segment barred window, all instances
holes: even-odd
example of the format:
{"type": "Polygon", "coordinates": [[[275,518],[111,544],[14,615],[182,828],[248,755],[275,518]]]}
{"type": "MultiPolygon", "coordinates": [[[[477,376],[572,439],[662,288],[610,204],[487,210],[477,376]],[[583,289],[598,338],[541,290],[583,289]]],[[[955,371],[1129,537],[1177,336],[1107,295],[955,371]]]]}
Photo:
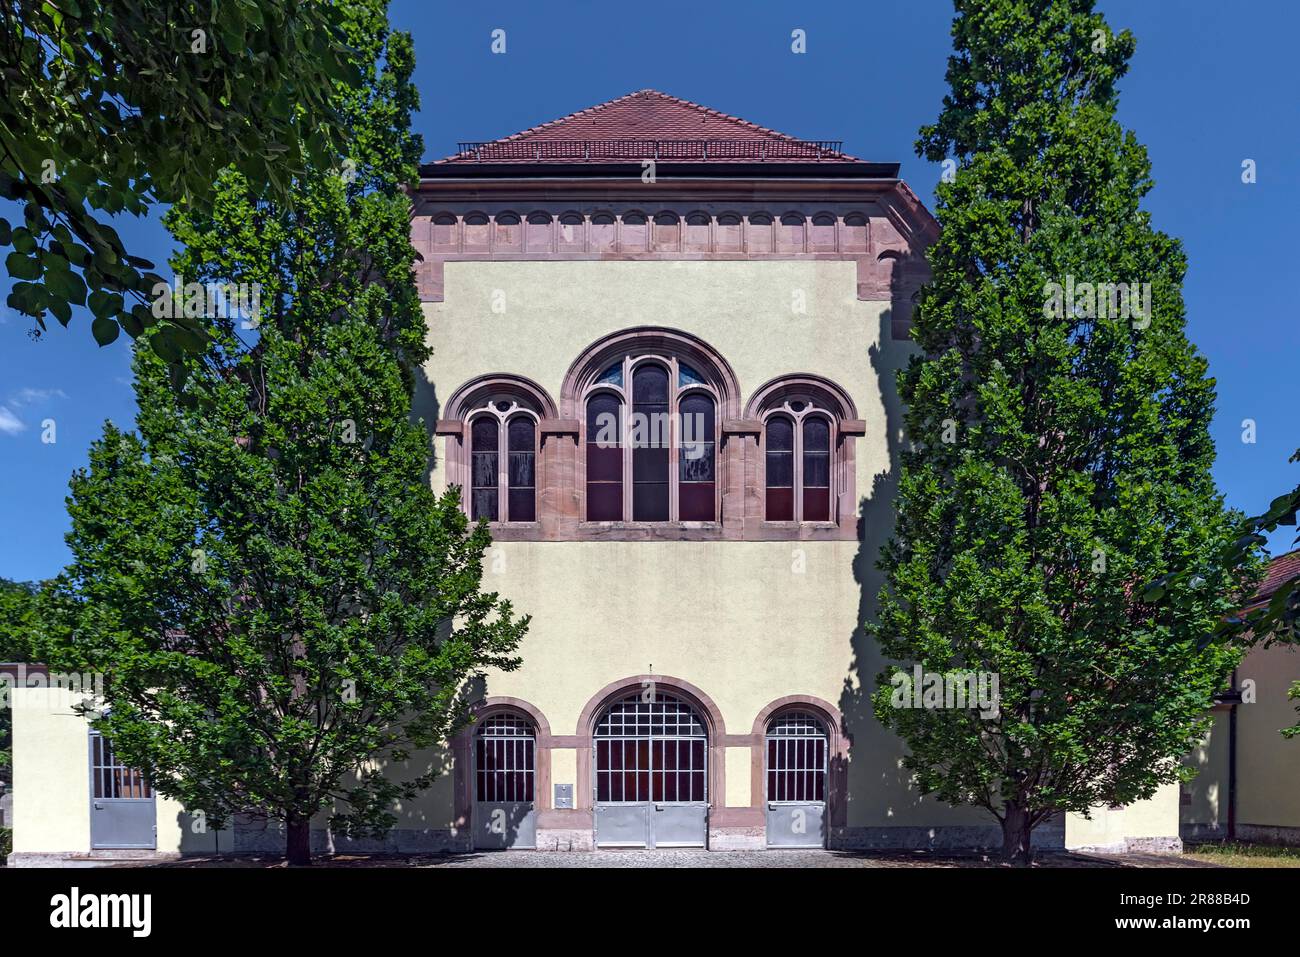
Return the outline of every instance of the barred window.
{"type": "Polygon", "coordinates": [[[826,726],[818,717],[806,711],[790,711],[777,716],[769,722],[767,733],[767,801],[772,802],[824,802],[826,798],[828,739],[826,726]]]}
{"type": "Polygon", "coordinates": [[[672,695],[656,692],[650,700],[641,694],[630,695],[610,705],[597,724],[594,734],[596,797],[601,803],[637,803],[641,802],[694,803],[707,800],[707,732],[703,721],[688,703],[672,695]]]}
{"type": "Polygon", "coordinates": [[[521,716],[510,713],[491,715],[480,723],[475,738],[475,764],[476,800],[481,803],[518,802],[534,802],[535,780],[535,733],[532,723],[521,716]]]}

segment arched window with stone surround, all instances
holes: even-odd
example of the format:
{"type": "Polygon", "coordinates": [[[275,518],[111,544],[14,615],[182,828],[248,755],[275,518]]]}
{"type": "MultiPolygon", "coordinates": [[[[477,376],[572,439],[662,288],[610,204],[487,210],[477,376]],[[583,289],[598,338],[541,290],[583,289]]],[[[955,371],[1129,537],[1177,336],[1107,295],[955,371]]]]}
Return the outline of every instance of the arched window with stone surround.
{"type": "Polygon", "coordinates": [[[587,521],[712,522],[717,521],[717,393],[694,367],[672,355],[624,356],[610,365],[595,383],[586,401],[587,521]]]}
{"type": "Polygon", "coordinates": [[[860,434],[861,425],[846,394],[831,382],[816,376],[792,376],[776,379],[761,388],[751,401],[749,415],[762,423],[760,438],[764,521],[776,523],[840,524],[840,497],[853,490],[853,458],[843,439],[846,434],[860,434]]]}
{"type": "Polygon", "coordinates": [[[500,375],[479,377],[454,392],[447,402],[448,419],[439,422],[439,431],[459,438],[448,450],[447,483],[461,487],[462,506],[472,520],[484,519],[494,523],[534,523],[538,521],[538,493],[541,470],[541,422],[556,415],[555,405],[540,387],[521,376],[500,375]]]}
{"type": "Polygon", "coordinates": [[[787,401],[766,416],[764,421],[765,517],[767,521],[832,522],[832,436],[836,428],[831,413],[806,398],[787,401]]]}
{"type": "Polygon", "coordinates": [[[584,476],[580,484],[585,499],[582,521],[605,523],[718,523],[721,518],[719,472],[722,418],[739,412],[738,392],[733,373],[723,360],[696,338],[672,330],[638,329],[615,334],[597,343],[575,361],[566,380],[562,401],[582,426],[584,476]]]}

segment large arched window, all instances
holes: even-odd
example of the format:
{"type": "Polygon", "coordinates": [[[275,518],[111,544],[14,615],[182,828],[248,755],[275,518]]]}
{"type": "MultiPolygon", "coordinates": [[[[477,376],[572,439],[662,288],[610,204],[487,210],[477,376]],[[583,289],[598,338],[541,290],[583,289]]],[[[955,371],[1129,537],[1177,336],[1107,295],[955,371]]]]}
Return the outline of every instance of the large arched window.
{"type": "Polygon", "coordinates": [[[609,364],[587,390],[585,420],[587,521],[622,521],[645,522],[717,522],[718,512],[717,492],[718,396],[716,390],[695,367],[673,355],[630,355],[609,364]]]}
{"type": "Polygon", "coordinates": [[[474,520],[485,519],[491,522],[535,522],[536,516],[537,413],[512,399],[495,399],[472,411],[467,418],[470,443],[469,494],[470,517],[474,520]]]}

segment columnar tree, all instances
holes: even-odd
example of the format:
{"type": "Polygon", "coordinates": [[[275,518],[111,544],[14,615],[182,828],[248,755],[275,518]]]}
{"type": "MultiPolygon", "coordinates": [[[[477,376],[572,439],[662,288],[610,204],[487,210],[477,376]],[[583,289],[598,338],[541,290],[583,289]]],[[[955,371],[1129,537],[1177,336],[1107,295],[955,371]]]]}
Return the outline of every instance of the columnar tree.
{"type": "Polygon", "coordinates": [[[1089,0],[957,0],[944,106],[936,123],[922,129],[917,151],[932,162],[955,161],[955,176],[937,189],[941,236],[928,252],[934,277],[920,296],[912,334],[920,351],[899,375],[909,447],[902,452],[897,527],[879,562],[886,576],[874,630],[887,657],[937,673],[990,672],[999,677],[998,709],[919,708],[892,667],[881,674],[875,701],[877,717],[902,735],[919,790],[951,803],[982,806],[1000,821],[1007,859],[1027,863],[1033,828],[1056,815],[1147,798],[1180,775],[1179,758],[1197,742],[1207,709],[1239,654],[1206,638],[1249,586],[1259,563],[1222,560],[1237,528],[1210,478],[1214,450],[1208,432],[1215,396],[1205,361],[1185,337],[1181,284],[1186,262],[1179,242],[1153,228],[1140,202],[1153,185],[1146,150],[1116,121],[1117,87],[1135,47],[1130,33],[1113,33],[1089,0]]]}
{"type": "Polygon", "coordinates": [[[329,809],[336,834],[376,834],[393,825],[393,805],[431,784],[435,768],[407,766],[414,750],[441,743],[464,717],[467,686],[488,667],[511,669],[527,621],[479,584],[487,527],[468,525],[454,490],[436,497],[428,484],[429,433],[410,417],[414,374],[428,354],[423,316],[413,284],[407,195],[421,143],[408,127],[416,101],[410,36],[388,32],[384,0],[348,0],[344,16],[365,84],[336,94],[351,129],[350,152],[295,182],[292,205],[267,204],[237,171],[223,174],[211,213],[178,206],[167,223],[183,247],[172,266],[197,282],[260,283],[260,315],[231,314],[213,303],[205,323],[214,343],[197,359],[136,348],[137,433],[108,426],[70,487],[72,562],[49,591],[43,653],[54,662],[105,674],[107,709],[95,719],[125,763],[141,767],[159,792],[179,800],[212,827],[245,810],[285,822],[290,862],[308,862],[310,818],[329,809]],[[166,360],[181,364],[187,375],[173,378],[166,360]]]}

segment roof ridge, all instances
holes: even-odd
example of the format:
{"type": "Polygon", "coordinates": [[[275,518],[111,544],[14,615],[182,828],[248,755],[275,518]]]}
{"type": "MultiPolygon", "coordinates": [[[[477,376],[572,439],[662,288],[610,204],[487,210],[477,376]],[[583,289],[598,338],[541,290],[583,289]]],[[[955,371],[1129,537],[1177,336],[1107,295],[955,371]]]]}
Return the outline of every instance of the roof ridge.
{"type": "MultiPolygon", "coordinates": [[[[695,102],[651,88],[645,88],[624,94],[506,136],[484,141],[483,145],[493,145],[517,141],[590,114],[595,111],[610,107],[637,96],[652,95],[709,116],[738,124],[763,135],[787,142],[803,144],[811,141],[784,133],[731,114],[727,114],[695,102]]],[[[856,157],[842,151],[827,151],[844,160],[861,161],[856,157]]],[[[457,153],[445,158],[449,161],[461,154],[457,153]]]]}
{"type": "MultiPolygon", "coordinates": [[[[692,109],[703,112],[712,116],[738,123],[759,132],[785,141],[806,144],[809,140],[793,136],[761,125],[732,114],[727,114],[720,111],[695,102],[656,90],[648,89],[637,93],[651,93],[665,98],[692,109]]],[[[833,151],[846,158],[857,159],[841,151],[833,151]]]]}

